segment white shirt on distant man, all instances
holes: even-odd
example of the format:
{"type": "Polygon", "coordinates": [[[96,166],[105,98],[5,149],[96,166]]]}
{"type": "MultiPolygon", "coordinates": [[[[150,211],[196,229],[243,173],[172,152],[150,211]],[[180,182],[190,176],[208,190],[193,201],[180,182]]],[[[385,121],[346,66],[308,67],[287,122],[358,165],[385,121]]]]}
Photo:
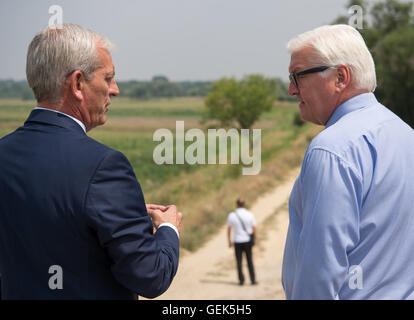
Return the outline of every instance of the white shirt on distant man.
{"type": "Polygon", "coordinates": [[[230,213],[228,217],[227,224],[228,226],[233,228],[233,243],[244,243],[250,241],[250,235],[253,231],[252,227],[256,226],[256,222],[254,216],[251,212],[244,208],[237,208],[235,211],[230,213]],[[246,229],[245,231],[239,219],[236,215],[237,214],[243,222],[246,229]]]}

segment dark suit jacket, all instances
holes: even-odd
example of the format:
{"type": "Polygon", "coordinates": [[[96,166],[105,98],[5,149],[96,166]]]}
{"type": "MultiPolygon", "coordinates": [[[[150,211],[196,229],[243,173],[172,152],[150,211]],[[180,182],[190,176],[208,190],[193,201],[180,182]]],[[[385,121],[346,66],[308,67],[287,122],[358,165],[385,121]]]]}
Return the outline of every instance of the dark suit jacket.
{"type": "Polygon", "coordinates": [[[178,267],[179,243],[177,235],[171,227],[160,227],[154,235],[151,221],[146,210],[143,194],[129,162],[123,154],[97,142],[87,136],[79,125],[67,116],[46,110],[33,110],[24,126],[0,140],[0,272],[2,276],[1,287],[3,299],[136,299],[138,294],[150,298],[158,296],[169,287],[178,267]],[[55,283],[56,272],[49,273],[49,268],[55,265],[62,267],[63,289],[50,289],[49,280],[55,283]]]}

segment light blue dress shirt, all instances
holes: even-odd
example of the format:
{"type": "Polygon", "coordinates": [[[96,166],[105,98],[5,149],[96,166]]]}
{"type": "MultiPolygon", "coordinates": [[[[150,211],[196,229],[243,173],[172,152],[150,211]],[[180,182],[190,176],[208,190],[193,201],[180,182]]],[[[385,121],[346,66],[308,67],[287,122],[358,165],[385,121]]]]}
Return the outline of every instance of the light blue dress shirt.
{"type": "Polygon", "coordinates": [[[282,281],[287,299],[414,299],[414,130],[393,113],[378,102],[371,92],[354,97],[341,104],[334,112],[323,131],[311,141],[305,154],[300,174],[294,185],[289,201],[289,216],[290,222],[285,247],[282,272],[282,281]]]}

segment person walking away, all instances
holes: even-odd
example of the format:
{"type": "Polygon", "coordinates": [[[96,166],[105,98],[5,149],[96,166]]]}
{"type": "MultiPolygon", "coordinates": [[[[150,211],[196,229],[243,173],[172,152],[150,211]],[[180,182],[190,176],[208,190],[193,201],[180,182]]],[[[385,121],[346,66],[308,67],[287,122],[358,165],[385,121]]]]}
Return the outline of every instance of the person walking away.
{"type": "Polygon", "coordinates": [[[251,284],[253,285],[257,284],[255,274],[252,253],[252,248],[254,245],[254,241],[257,232],[255,219],[253,213],[249,211],[245,208],[245,201],[239,198],[236,202],[236,210],[229,214],[227,222],[228,230],[227,234],[228,236],[228,242],[230,249],[234,245],[236,258],[239,282],[239,285],[243,285],[245,280],[242,268],[242,258],[243,252],[246,256],[251,284]],[[233,239],[230,237],[233,229],[233,239]]]}

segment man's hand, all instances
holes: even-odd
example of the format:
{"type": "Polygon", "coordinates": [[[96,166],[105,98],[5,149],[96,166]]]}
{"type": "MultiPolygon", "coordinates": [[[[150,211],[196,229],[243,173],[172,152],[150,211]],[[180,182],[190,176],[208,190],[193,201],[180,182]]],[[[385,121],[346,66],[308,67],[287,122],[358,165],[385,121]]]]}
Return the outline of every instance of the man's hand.
{"type": "Polygon", "coordinates": [[[178,211],[176,206],[174,205],[165,206],[152,204],[146,204],[147,211],[152,220],[153,228],[157,229],[161,223],[172,223],[177,229],[179,233],[181,231],[181,227],[182,213],[178,211]]]}

